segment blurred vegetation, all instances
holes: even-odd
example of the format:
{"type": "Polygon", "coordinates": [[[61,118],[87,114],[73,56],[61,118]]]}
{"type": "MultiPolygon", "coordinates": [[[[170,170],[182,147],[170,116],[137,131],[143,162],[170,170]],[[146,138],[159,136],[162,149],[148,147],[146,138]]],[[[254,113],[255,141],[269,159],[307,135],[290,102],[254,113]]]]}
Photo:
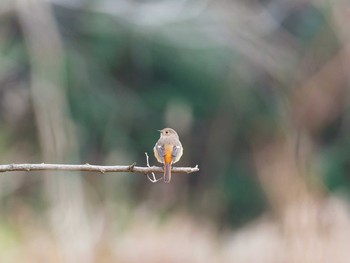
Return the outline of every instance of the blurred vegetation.
{"type": "MultiPolygon", "coordinates": [[[[330,96],[334,95],[336,108],[319,117],[317,109],[327,109],[320,96],[310,97],[303,91],[308,80],[321,71],[348,46],[334,20],[336,6],[329,4],[316,4],[311,1],[298,1],[291,3],[276,0],[264,1],[184,1],[180,4],[174,1],[55,1],[43,2],[51,14],[56,28],[43,25],[43,30],[57,30],[62,47],[63,68],[54,69],[62,84],[59,88],[67,101],[64,114],[73,124],[79,152],[71,161],[91,164],[126,165],[136,161],[138,165],[145,165],[144,151],[150,154],[159,135],[156,130],[169,126],[177,130],[185,150],[179,166],[193,166],[198,164],[201,170],[196,174],[175,176],[168,187],[160,183],[153,185],[142,175],[107,175],[79,174],[90,212],[105,209],[109,214],[106,220],[122,228],[137,209],[143,208],[162,218],[181,212],[212,224],[218,229],[236,229],[258,220],[261,216],[275,212],[269,196],[269,188],[260,180],[255,161],[255,149],[294,132],[301,136],[300,152],[303,152],[303,134],[311,141],[315,163],[306,166],[317,166],[316,179],[308,172],[303,179],[308,182],[317,181],[323,195],[342,192],[349,196],[350,140],[348,88],[330,89],[330,96]]],[[[35,69],[23,23],[18,12],[18,5],[26,6],[27,2],[18,0],[16,5],[7,0],[0,4],[0,152],[3,163],[42,162],[44,157],[41,148],[31,85],[35,69]]],[[[47,187],[40,173],[29,177],[19,173],[1,177],[1,209],[9,219],[19,212],[44,221],[52,204],[47,199],[47,187]]],[[[18,233],[6,221],[0,224],[0,247],[12,244],[18,233]],[[9,235],[9,241],[2,240],[9,235]]],[[[349,87],[348,68],[344,65],[343,81],[333,83],[330,76],[329,86],[349,87]]],[[[35,22],[35,9],[29,9],[35,22]]],[[[42,61],[50,61],[50,57],[43,57],[42,61]]],[[[70,198],[75,198],[75,192],[70,192],[70,198]]],[[[157,164],[153,156],[150,163],[157,164]]],[[[39,101],[48,97],[43,94],[39,101]]]]}

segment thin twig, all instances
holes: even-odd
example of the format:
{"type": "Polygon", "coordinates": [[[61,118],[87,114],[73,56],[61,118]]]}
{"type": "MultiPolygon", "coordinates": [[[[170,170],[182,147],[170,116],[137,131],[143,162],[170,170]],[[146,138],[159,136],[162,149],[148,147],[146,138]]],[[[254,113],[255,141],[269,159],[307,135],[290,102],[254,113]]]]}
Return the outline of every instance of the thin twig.
{"type": "MultiPolygon", "coordinates": [[[[65,171],[84,171],[105,173],[112,172],[127,172],[147,174],[154,173],[163,173],[163,167],[154,166],[144,167],[136,166],[135,163],[128,165],[104,166],[100,165],[80,164],[76,165],[62,164],[47,164],[43,163],[39,164],[32,164],[27,163],[23,164],[8,164],[0,165],[0,172],[23,171],[44,171],[48,170],[65,171]]],[[[172,167],[172,173],[185,173],[187,174],[199,171],[198,166],[192,167],[172,167]]]]}
{"type": "MultiPolygon", "coordinates": [[[[160,177],[158,180],[156,177],[154,173],[155,172],[151,172],[151,173],[153,177],[153,179],[149,177],[149,174],[147,174],[147,178],[153,183],[155,183],[163,179],[163,177],[160,177]]],[[[149,162],[149,157],[147,153],[148,152],[145,152],[146,158],[147,167],[150,167],[149,162]]]]}

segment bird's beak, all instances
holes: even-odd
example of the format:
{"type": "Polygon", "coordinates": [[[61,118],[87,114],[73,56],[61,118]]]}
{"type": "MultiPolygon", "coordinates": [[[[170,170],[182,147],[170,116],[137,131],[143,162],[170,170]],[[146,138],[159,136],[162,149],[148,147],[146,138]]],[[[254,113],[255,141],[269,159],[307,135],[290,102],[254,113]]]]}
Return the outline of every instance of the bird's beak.
{"type": "Polygon", "coordinates": [[[157,130],[158,132],[162,132],[162,130],[157,130]]]}

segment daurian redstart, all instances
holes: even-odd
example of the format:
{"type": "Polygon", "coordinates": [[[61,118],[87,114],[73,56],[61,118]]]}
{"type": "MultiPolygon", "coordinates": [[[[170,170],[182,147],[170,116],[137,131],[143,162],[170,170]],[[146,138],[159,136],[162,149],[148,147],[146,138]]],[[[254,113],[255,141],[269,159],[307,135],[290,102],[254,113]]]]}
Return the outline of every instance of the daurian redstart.
{"type": "Polygon", "coordinates": [[[160,137],[158,141],[154,147],[154,154],[156,158],[159,162],[164,164],[164,182],[169,183],[171,179],[171,168],[172,164],[179,161],[183,153],[183,148],[178,135],[175,130],[169,128],[165,128],[160,131],[160,137]]]}

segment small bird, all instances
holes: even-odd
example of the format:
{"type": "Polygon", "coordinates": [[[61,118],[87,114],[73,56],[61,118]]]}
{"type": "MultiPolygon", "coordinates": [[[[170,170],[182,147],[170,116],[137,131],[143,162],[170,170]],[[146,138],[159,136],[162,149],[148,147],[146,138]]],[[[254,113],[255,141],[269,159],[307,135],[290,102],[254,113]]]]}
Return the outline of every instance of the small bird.
{"type": "Polygon", "coordinates": [[[179,161],[183,153],[183,148],[178,135],[174,129],[168,128],[163,128],[165,129],[159,130],[160,134],[160,138],[159,139],[154,147],[154,154],[158,162],[163,163],[164,165],[164,182],[169,183],[171,179],[171,168],[172,164],[179,161]]]}

